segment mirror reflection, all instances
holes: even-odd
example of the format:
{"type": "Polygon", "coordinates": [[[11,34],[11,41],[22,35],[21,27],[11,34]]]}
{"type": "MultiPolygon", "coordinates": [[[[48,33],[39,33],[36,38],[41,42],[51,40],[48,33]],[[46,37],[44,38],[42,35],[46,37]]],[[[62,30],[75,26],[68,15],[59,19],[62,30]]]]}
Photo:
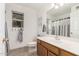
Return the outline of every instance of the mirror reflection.
{"type": "Polygon", "coordinates": [[[47,13],[47,34],[52,35],[64,36],[69,37],[79,38],[79,25],[78,27],[79,20],[78,22],[79,16],[78,17],[79,12],[79,4],[75,3],[71,3],[67,4],[69,3],[66,4],[66,3],[61,6],[56,3],[55,4],[54,7],[50,9],[47,13]],[[56,4],[58,7],[55,6],[56,4]]]}

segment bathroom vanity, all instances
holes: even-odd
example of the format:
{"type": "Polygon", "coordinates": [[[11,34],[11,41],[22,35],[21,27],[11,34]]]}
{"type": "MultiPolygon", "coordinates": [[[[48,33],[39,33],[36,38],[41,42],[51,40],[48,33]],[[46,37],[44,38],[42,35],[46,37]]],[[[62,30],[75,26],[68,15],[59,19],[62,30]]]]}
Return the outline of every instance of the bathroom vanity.
{"type": "MultiPolygon", "coordinates": [[[[38,37],[37,40],[37,55],[40,56],[75,56],[79,55],[79,46],[78,48],[79,44],[77,43],[76,45],[76,42],[71,42],[68,40],[58,40],[54,38],[56,37],[38,37]]],[[[60,38],[60,37],[59,36],[59,38],[60,38]]]]}

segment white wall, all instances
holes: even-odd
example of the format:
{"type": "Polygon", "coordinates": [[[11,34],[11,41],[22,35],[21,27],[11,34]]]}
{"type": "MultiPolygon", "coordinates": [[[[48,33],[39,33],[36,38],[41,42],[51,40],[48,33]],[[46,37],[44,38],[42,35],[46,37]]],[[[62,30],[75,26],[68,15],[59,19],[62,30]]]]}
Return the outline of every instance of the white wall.
{"type": "Polygon", "coordinates": [[[75,40],[79,41],[79,7],[77,10],[76,7],[79,6],[79,4],[76,5],[71,8],[71,15],[70,13],[71,18],[70,21],[71,19],[70,26],[71,24],[70,30],[71,28],[71,37],[76,38],[78,38],[75,40]]]}
{"type": "Polygon", "coordinates": [[[0,3],[0,56],[5,56],[6,54],[5,41],[3,44],[3,39],[5,39],[5,3],[0,3]]]}
{"type": "MultiPolygon", "coordinates": [[[[39,28],[39,25],[38,28],[38,33],[43,36],[43,35],[47,35],[47,17],[48,19],[47,13],[51,8],[51,4],[50,4],[45,8],[39,9],[41,10],[37,12],[38,18],[42,17],[42,27],[39,28]],[[43,26],[44,25],[46,25],[46,31],[44,32],[42,32],[43,26]]],[[[39,23],[39,18],[38,21],[39,23]]]]}
{"type": "MultiPolygon", "coordinates": [[[[39,18],[41,17],[42,21],[41,19],[42,25],[39,29],[39,25],[38,28],[38,33],[41,35],[46,35],[46,32],[42,32],[43,24],[46,25],[47,13],[46,9],[41,9],[41,10],[37,12],[38,18],[39,18]]],[[[38,20],[39,23],[39,19],[38,19],[38,20]]]]}
{"type": "Polygon", "coordinates": [[[6,18],[8,26],[8,31],[9,39],[10,49],[20,48],[21,47],[26,46],[28,42],[32,41],[34,38],[35,40],[35,38],[37,35],[37,18],[36,11],[30,8],[26,7],[20,6],[17,4],[18,5],[14,4],[6,4],[6,18]],[[12,11],[16,11],[24,13],[24,27],[23,38],[23,42],[21,43],[20,44],[17,40],[17,34],[18,30],[16,28],[16,30],[12,28],[12,11]]]}
{"type": "Polygon", "coordinates": [[[0,4],[0,37],[5,38],[5,4],[1,3],[0,4]]]}

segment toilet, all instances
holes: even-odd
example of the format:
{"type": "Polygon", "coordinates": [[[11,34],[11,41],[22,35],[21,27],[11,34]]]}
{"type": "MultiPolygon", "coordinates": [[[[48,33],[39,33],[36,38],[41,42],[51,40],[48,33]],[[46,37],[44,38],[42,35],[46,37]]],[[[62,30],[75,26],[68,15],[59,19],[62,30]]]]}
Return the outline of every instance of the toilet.
{"type": "Polygon", "coordinates": [[[31,41],[33,42],[30,42],[27,44],[28,48],[28,52],[30,52],[31,53],[36,51],[37,49],[37,42],[35,41],[31,41]]]}

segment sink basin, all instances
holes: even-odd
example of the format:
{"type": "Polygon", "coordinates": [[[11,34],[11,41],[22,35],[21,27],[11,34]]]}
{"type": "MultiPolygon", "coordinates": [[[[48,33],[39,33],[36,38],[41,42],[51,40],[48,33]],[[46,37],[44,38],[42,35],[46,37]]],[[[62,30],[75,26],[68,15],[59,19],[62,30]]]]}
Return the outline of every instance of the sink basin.
{"type": "Polygon", "coordinates": [[[57,38],[58,39],[54,38],[49,38],[49,40],[47,41],[58,43],[62,43],[64,41],[61,41],[61,40],[57,38]]]}

